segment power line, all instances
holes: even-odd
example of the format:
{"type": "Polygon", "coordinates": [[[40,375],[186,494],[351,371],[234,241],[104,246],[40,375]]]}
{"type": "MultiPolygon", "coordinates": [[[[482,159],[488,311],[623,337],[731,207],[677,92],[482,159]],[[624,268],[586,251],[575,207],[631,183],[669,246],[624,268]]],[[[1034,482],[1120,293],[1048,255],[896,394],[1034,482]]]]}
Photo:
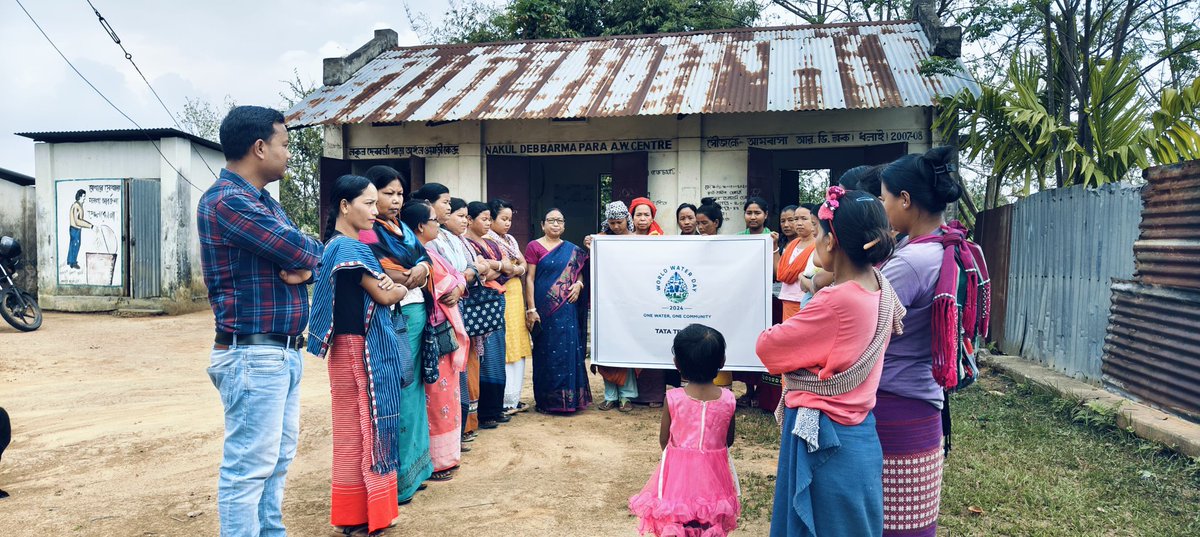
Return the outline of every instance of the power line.
{"type": "Polygon", "coordinates": [[[169,160],[153,137],[138,123],[116,105],[75,67],[48,35],[32,15],[25,7],[20,0],[14,0],[51,46],[76,74],[98,95],[111,107],[140,130],[145,137],[152,144],[163,159],[183,180],[202,194],[205,191],[193,183],[169,160]]]}
{"type": "MultiPolygon", "coordinates": [[[[94,5],[91,0],[86,1],[98,19],[99,23],[116,45],[121,49],[124,54],[125,59],[129,61],[164,110],[174,123],[176,127],[182,131],[186,131],[173,113],[150,83],[140,68],[133,59],[133,55],[127,50],[119,37],[108,21],[99,11],[94,5]]],[[[203,162],[215,179],[218,176],[201,152],[197,152],[203,162]]]]}

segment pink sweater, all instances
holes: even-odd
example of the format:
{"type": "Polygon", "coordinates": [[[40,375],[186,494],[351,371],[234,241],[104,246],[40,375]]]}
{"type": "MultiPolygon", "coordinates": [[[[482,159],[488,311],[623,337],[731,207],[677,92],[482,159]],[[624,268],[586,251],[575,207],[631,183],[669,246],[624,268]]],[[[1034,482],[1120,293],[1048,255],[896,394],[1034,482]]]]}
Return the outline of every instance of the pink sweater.
{"type": "MultiPolygon", "coordinates": [[[[780,374],[806,368],[825,379],[850,367],[870,343],[877,326],[882,293],[868,291],[855,282],[848,282],[821,289],[798,314],[762,332],[757,340],[756,353],[771,374],[780,374]]],[[[863,384],[847,393],[832,397],[825,397],[802,391],[788,391],[785,403],[789,408],[805,407],[822,411],[834,421],[843,425],[858,425],[874,406],[884,360],[879,359],[863,384]]]]}

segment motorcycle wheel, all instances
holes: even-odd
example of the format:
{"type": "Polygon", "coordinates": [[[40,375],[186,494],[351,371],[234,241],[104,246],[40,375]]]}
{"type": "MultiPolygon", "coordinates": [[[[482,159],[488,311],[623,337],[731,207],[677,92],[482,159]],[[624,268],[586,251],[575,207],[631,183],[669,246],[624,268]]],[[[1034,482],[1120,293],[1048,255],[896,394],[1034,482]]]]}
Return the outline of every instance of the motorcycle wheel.
{"type": "Polygon", "coordinates": [[[41,309],[36,300],[30,293],[14,288],[8,288],[0,298],[0,316],[16,329],[27,332],[36,330],[41,326],[43,317],[41,309]]]}

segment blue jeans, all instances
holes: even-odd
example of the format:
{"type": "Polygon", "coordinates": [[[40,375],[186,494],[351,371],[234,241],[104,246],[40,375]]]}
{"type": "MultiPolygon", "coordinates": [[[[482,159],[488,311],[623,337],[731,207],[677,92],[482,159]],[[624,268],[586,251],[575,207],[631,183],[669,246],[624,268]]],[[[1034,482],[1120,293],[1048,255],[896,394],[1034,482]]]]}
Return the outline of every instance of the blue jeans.
{"type": "Polygon", "coordinates": [[[218,485],[218,510],[222,537],[262,537],[286,535],[282,520],[281,506],[287,469],[295,455],[299,429],[299,386],[303,370],[302,354],[296,350],[264,345],[242,345],[223,350],[213,349],[208,375],[219,391],[224,410],[225,424],[224,446],[218,485]]]}
{"type": "Polygon", "coordinates": [[[78,264],[77,258],[81,245],[81,229],[76,227],[69,227],[69,238],[70,236],[67,258],[67,266],[73,266],[78,264]]]}

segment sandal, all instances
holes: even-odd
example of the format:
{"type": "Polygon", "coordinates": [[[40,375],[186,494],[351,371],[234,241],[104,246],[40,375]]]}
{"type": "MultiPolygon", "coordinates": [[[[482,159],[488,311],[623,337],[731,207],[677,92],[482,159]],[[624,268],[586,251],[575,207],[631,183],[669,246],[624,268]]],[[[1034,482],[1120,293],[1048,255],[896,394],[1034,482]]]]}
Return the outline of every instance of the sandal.
{"type": "Polygon", "coordinates": [[[462,435],[461,442],[465,443],[474,441],[477,437],[477,433],[473,431],[462,435]]]}
{"type": "Polygon", "coordinates": [[[605,400],[597,406],[598,410],[607,411],[611,410],[617,406],[615,402],[611,401],[605,400]]]}
{"type": "Polygon", "coordinates": [[[346,536],[357,535],[369,535],[368,531],[369,527],[368,524],[360,524],[362,525],[335,527],[341,534],[346,536]]]}
{"type": "Polygon", "coordinates": [[[633,407],[631,402],[627,400],[620,402],[618,410],[621,412],[628,412],[632,411],[633,407]]]}
{"type": "Polygon", "coordinates": [[[660,402],[652,402],[648,404],[649,409],[650,408],[662,408],[664,403],[660,402]]]}
{"type": "Polygon", "coordinates": [[[456,467],[445,470],[435,472],[427,479],[430,481],[442,482],[451,480],[454,476],[454,472],[457,467],[456,467]]]}
{"type": "Polygon", "coordinates": [[[748,395],[744,395],[735,401],[738,408],[750,408],[755,406],[756,400],[752,397],[748,395]]]}

